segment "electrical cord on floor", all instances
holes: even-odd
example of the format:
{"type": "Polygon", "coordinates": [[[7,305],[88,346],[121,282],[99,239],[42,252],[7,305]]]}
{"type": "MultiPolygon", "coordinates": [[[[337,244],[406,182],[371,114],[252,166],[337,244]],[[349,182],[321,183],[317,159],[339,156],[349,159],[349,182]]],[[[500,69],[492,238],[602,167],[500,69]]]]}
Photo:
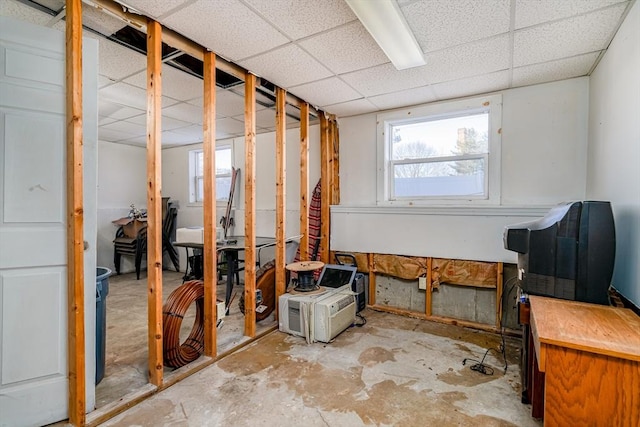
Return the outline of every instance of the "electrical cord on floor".
{"type": "Polygon", "coordinates": [[[361,327],[365,325],[366,323],[366,318],[359,313],[357,313],[356,316],[360,319],[360,323],[354,323],[354,326],[359,327],[361,327]]]}
{"type": "MultiPolygon", "coordinates": [[[[498,349],[490,347],[485,352],[481,360],[479,361],[475,359],[467,358],[463,359],[462,364],[466,365],[467,361],[477,362],[470,366],[470,369],[485,375],[493,375],[494,369],[484,363],[485,359],[490,351],[492,350],[502,356],[504,363],[504,373],[506,374],[508,368],[508,364],[506,354],[506,347],[503,324],[504,312],[503,309],[500,321],[500,331],[501,343],[498,349]]],[[[501,302],[508,298],[517,283],[517,277],[513,277],[506,282],[506,285],[513,281],[507,293],[502,296],[502,300],[501,302]]]]}

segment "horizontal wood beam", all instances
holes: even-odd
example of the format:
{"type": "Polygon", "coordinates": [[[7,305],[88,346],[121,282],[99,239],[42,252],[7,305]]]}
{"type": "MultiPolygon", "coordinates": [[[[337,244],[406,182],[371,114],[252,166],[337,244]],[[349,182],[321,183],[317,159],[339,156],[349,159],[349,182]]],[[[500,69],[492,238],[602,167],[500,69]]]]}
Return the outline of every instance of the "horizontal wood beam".
{"type": "MultiPolygon", "coordinates": [[[[88,4],[105,11],[129,24],[139,30],[146,33],[147,29],[147,18],[142,15],[132,13],[124,9],[122,5],[112,0],[85,0],[88,4]]],[[[169,28],[163,27],[162,41],[172,47],[180,50],[200,60],[204,60],[204,51],[210,50],[169,28]]],[[[242,67],[219,56],[216,56],[216,68],[229,74],[245,82],[245,76],[248,71],[242,67]]],[[[286,93],[286,102],[291,105],[301,108],[304,101],[292,94],[286,93]]],[[[320,110],[310,107],[319,114],[320,110]]]]}

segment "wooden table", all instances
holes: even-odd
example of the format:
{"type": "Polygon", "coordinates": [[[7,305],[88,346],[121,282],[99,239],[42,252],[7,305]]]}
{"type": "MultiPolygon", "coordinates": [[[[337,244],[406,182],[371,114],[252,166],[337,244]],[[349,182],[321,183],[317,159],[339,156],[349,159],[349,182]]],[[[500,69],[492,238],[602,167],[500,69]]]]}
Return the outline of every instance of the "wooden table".
{"type": "Polygon", "coordinates": [[[555,426],[579,425],[600,426],[640,426],[640,318],[630,310],[599,305],[544,297],[530,296],[530,312],[531,330],[539,370],[545,373],[544,410],[544,425],[555,426]]]}

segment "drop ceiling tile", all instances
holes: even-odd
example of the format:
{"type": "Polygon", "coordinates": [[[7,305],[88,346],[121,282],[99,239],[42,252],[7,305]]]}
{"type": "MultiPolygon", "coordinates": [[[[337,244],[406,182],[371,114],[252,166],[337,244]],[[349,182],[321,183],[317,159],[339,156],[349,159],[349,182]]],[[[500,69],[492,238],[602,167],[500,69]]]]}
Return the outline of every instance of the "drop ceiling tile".
{"type": "Polygon", "coordinates": [[[98,101],[98,112],[100,117],[109,117],[123,107],[120,105],[106,100],[99,96],[98,101]]]}
{"type": "Polygon", "coordinates": [[[163,116],[201,125],[203,120],[203,113],[201,107],[197,107],[193,105],[185,103],[179,103],[174,105],[163,108],[162,111],[163,116]]]}
{"type": "Polygon", "coordinates": [[[345,117],[368,113],[379,110],[378,108],[366,99],[360,99],[358,100],[350,101],[325,107],[325,111],[329,113],[337,115],[339,117],[345,117]]]}
{"type": "Polygon", "coordinates": [[[7,16],[17,20],[29,22],[38,25],[44,26],[52,17],[47,14],[14,0],[2,0],[0,3],[0,16],[7,16]]]}
{"type": "Polygon", "coordinates": [[[464,97],[472,95],[481,94],[507,89],[509,86],[509,72],[505,70],[499,72],[488,74],[452,81],[437,84],[433,85],[433,90],[439,100],[464,97]]]}
{"type": "Polygon", "coordinates": [[[290,92],[313,105],[321,106],[340,103],[345,101],[354,100],[363,97],[359,93],[337,77],[330,77],[330,78],[290,88],[290,92]]]}
{"type": "Polygon", "coordinates": [[[617,3],[621,3],[621,0],[565,0],[561,1],[555,0],[539,0],[535,1],[527,0],[515,0],[515,28],[518,29],[542,23],[546,21],[551,21],[570,17],[576,15],[592,11],[617,3]]]}
{"type": "Polygon", "coordinates": [[[519,30],[514,33],[514,56],[513,63],[515,67],[553,60],[601,50],[606,48],[627,5],[623,3],[603,10],[551,23],[519,30]]]}
{"type": "Polygon", "coordinates": [[[390,63],[351,73],[345,74],[341,76],[348,84],[367,97],[390,93],[441,82],[507,69],[510,61],[509,46],[509,38],[507,34],[434,52],[426,55],[427,65],[400,71],[395,69],[390,63]]]}
{"type": "Polygon", "coordinates": [[[244,97],[228,90],[223,90],[217,89],[216,94],[216,115],[219,116],[229,117],[244,114],[244,97]]]}
{"type": "Polygon", "coordinates": [[[587,54],[573,57],[544,63],[515,68],[513,71],[513,86],[516,87],[566,79],[586,75],[590,71],[598,57],[600,52],[595,52],[587,54]]]}
{"type": "Polygon", "coordinates": [[[146,123],[142,125],[127,121],[121,120],[108,124],[102,125],[100,129],[107,130],[112,130],[127,133],[133,136],[146,135],[146,123]]]}
{"type": "Polygon", "coordinates": [[[109,36],[126,26],[125,22],[91,6],[84,4],[82,10],[82,22],[83,26],[87,27],[104,35],[109,36]]]}
{"type": "MultiPolygon", "coordinates": [[[[276,113],[274,109],[264,109],[256,112],[256,128],[271,128],[275,127],[276,121],[276,113]]],[[[236,116],[236,121],[238,118],[236,116]]]]}
{"type": "Polygon", "coordinates": [[[115,83],[115,80],[112,79],[108,77],[102,75],[98,75],[98,87],[101,88],[102,88],[111,84],[115,83]]]}
{"type": "Polygon", "coordinates": [[[342,0],[298,0],[294,2],[290,0],[246,0],[261,15],[277,27],[291,39],[296,40],[343,24],[357,19],[347,4],[342,0]]]}
{"type": "Polygon", "coordinates": [[[98,124],[99,126],[106,125],[111,123],[116,122],[116,119],[109,117],[103,117],[99,116],[98,120],[98,124]]]}
{"type": "Polygon", "coordinates": [[[190,4],[163,19],[163,23],[173,28],[179,28],[182,34],[208,48],[222,56],[236,62],[241,59],[246,58],[287,43],[288,39],[244,4],[236,0],[201,0],[190,4]]]}
{"type": "Polygon", "coordinates": [[[119,104],[136,108],[146,110],[147,106],[146,97],[146,90],[124,83],[117,83],[98,90],[101,99],[119,104]]]}
{"type": "Polygon", "coordinates": [[[271,81],[281,87],[285,88],[329,77],[332,73],[323,66],[316,60],[296,45],[290,44],[247,60],[239,64],[252,72],[271,81]]]}
{"type": "Polygon", "coordinates": [[[240,121],[233,118],[225,118],[221,119],[216,119],[216,136],[219,132],[228,135],[244,135],[245,128],[244,127],[244,121],[240,121]]]}
{"type": "Polygon", "coordinates": [[[263,77],[281,87],[286,88],[315,80],[319,80],[330,76],[331,72],[324,67],[307,53],[294,44],[291,44],[241,62],[241,65],[257,75],[263,77]]]}
{"type": "Polygon", "coordinates": [[[393,109],[412,105],[425,104],[436,100],[436,96],[431,86],[425,86],[397,92],[371,97],[367,99],[381,110],[393,109]]]}
{"type": "Polygon", "coordinates": [[[132,134],[127,132],[123,132],[116,129],[105,128],[103,125],[98,128],[98,139],[104,141],[115,142],[124,140],[132,138],[139,135],[132,134]]]}
{"type": "Polygon", "coordinates": [[[142,136],[139,136],[119,141],[117,142],[124,144],[137,146],[146,147],[147,141],[146,139],[146,135],[142,136]]]}
{"type": "Polygon", "coordinates": [[[510,62],[510,47],[509,36],[505,34],[492,38],[466,44],[431,53],[426,55],[427,65],[423,67],[425,73],[428,77],[428,83],[435,83],[459,79],[502,70],[509,68],[510,62]]]}
{"type": "Polygon", "coordinates": [[[379,66],[344,74],[340,76],[346,83],[365,96],[372,96],[389,93],[429,84],[429,76],[425,70],[425,66],[398,71],[390,62],[379,66]]]}
{"type": "Polygon", "coordinates": [[[191,0],[164,0],[160,1],[154,0],[126,0],[126,4],[150,17],[157,18],[190,1],[191,0]]]}
{"type": "Polygon", "coordinates": [[[299,45],[337,75],[389,62],[387,57],[368,32],[358,20],[349,24],[301,41],[299,45]]]}
{"type": "Polygon", "coordinates": [[[424,52],[430,52],[508,32],[510,23],[510,0],[459,0],[455,1],[447,0],[435,0],[410,3],[402,7],[401,9],[420,46],[424,52]]]}
{"type": "Polygon", "coordinates": [[[203,127],[200,125],[191,125],[189,126],[180,128],[172,130],[174,133],[186,136],[193,140],[198,142],[202,142],[203,138],[203,127]]]}
{"type": "Polygon", "coordinates": [[[117,44],[106,39],[99,40],[99,54],[100,74],[115,80],[121,79],[125,77],[130,76],[146,69],[146,56],[125,47],[117,44]]]}
{"type": "Polygon", "coordinates": [[[108,117],[110,117],[119,120],[124,120],[135,116],[139,116],[141,114],[146,114],[145,110],[142,110],[129,107],[123,106],[108,117]]]}
{"type": "MultiPolygon", "coordinates": [[[[174,130],[186,127],[193,125],[193,123],[188,122],[181,120],[175,119],[171,117],[164,115],[161,119],[161,124],[162,130],[174,130]]],[[[134,117],[129,118],[125,121],[129,122],[146,127],[147,118],[146,114],[142,114],[134,117]]]]}
{"type": "MultiPolygon", "coordinates": [[[[104,100],[114,103],[139,109],[146,111],[147,103],[146,90],[121,82],[101,88],[99,91],[99,97],[104,100]]],[[[163,96],[161,102],[162,107],[176,104],[178,102],[170,97],[163,96]]]]}
{"type": "MultiPolygon", "coordinates": [[[[202,95],[203,91],[203,81],[200,79],[166,64],[163,64],[162,71],[162,94],[177,100],[184,101],[195,98],[202,95]]],[[[128,78],[122,81],[146,90],[147,80],[146,70],[128,78]]]]}
{"type": "Polygon", "coordinates": [[[161,134],[161,145],[163,146],[183,145],[197,143],[203,141],[201,136],[198,140],[195,136],[183,134],[172,131],[163,131],[161,134]]]}

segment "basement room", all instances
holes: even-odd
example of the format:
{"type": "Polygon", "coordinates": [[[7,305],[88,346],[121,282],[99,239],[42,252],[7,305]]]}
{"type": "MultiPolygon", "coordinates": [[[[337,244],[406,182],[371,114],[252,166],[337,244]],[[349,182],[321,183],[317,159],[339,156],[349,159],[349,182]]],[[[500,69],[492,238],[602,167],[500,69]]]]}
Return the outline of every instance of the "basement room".
{"type": "Polygon", "coordinates": [[[629,0],[0,0],[0,426],[377,426],[638,426],[640,415],[640,20],[640,5],[629,0]]]}

